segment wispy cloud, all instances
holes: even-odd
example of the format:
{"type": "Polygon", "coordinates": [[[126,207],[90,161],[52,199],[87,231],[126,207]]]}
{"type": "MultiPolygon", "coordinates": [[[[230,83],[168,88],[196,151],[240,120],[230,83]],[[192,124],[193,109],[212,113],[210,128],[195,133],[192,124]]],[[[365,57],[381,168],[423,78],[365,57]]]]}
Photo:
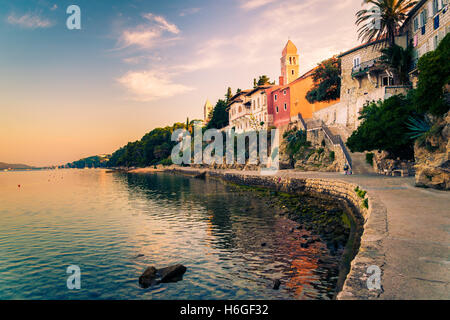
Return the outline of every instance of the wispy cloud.
{"type": "Polygon", "coordinates": [[[151,22],[156,22],[162,30],[164,30],[174,34],[178,34],[181,32],[180,31],[176,25],[168,22],[164,17],[155,15],[151,13],[148,13],[143,15],[143,17],[151,22]]]}
{"type": "Polygon", "coordinates": [[[132,95],[133,100],[144,102],[151,101],[163,98],[166,98],[181,94],[194,90],[194,88],[173,82],[171,78],[168,74],[155,71],[150,70],[146,71],[131,71],[116,80],[122,85],[127,88],[132,95]]]}
{"type": "Polygon", "coordinates": [[[54,24],[49,20],[41,17],[35,14],[33,14],[29,13],[21,16],[18,16],[12,13],[7,18],[7,22],[12,25],[17,25],[21,27],[30,29],[43,28],[47,28],[52,26],[54,24]]]}
{"type": "Polygon", "coordinates": [[[173,38],[164,38],[164,33],[168,33],[174,35],[178,35],[180,32],[179,28],[174,24],[167,21],[164,17],[155,15],[151,13],[142,14],[142,16],[148,23],[138,25],[135,28],[123,30],[118,42],[120,50],[132,46],[137,46],[143,48],[149,48],[161,43],[174,40],[173,38]]]}
{"type": "Polygon", "coordinates": [[[277,1],[275,0],[243,0],[240,7],[244,9],[249,10],[255,9],[266,5],[270,3],[277,1]]]}
{"type": "Polygon", "coordinates": [[[202,9],[200,8],[190,8],[182,10],[179,14],[179,16],[183,17],[185,16],[194,14],[200,11],[202,9]]]}

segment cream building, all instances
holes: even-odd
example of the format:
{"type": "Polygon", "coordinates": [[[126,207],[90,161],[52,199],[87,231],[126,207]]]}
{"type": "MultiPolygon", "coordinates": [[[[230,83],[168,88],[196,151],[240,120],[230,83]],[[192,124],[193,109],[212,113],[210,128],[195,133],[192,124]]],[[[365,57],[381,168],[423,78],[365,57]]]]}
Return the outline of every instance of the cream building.
{"type": "Polygon", "coordinates": [[[234,128],[236,132],[240,133],[242,132],[249,131],[251,127],[250,122],[251,107],[251,103],[250,98],[246,95],[252,90],[244,90],[232,97],[228,105],[229,119],[229,128],[234,128]]]}

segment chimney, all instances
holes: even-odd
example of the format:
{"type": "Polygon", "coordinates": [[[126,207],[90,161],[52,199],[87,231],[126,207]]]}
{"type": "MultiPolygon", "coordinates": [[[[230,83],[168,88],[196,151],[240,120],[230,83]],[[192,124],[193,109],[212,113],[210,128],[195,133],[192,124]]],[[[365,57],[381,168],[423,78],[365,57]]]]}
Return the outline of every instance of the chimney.
{"type": "Polygon", "coordinates": [[[282,86],[284,85],[284,78],[285,77],[281,76],[279,78],[279,85],[282,86]]]}

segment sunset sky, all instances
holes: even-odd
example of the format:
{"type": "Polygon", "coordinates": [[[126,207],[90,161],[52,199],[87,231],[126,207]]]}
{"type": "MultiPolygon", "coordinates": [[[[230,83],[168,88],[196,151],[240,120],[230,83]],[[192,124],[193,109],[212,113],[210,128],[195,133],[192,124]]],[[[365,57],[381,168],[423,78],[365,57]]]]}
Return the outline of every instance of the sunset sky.
{"type": "Polygon", "coordinates": [[[188,0],[166,1],[72,0],[68,1],[26,0],[0,0],[0,162],[23,163],[37,166],[67,163],[88,156],[112,152],[129,141],[137,140],[153,128],[202,117],[202,107],[208,97],[213,104],[224,95],[227,87],[244,89],[252,86],[253,78],[266,73],[271,79],[279,79],[281,51],[289,38],[299,48],[301,73],[306,72],[322,60],[349,49],[358,43],[354,24],[356,11],[360,9],[362,0],[188,0]],[[68,30],[66,26],[66,8],[74,3],[81,8],[81,30],[68,30]]]}

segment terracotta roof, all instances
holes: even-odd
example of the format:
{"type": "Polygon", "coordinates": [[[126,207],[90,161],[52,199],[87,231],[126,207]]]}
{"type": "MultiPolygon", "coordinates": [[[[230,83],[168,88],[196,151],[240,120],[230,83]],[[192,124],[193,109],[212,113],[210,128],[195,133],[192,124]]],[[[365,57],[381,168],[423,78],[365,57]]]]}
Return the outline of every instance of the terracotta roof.
{"type": "Polygon", "coordinates": [[[262,85],[264,86],[259,86],[255,88],[254,89],[249,91],[246,95],[247,96],[249,96],[260,90],[265,90],[269,88],[273,87],[273,85],[262,85]]]}
{"type": "Polygon", "coordinates": [[[282,55],[285,56],[287,54],[297,54],[297,49],[293,42],[290,40],[288,40],[288,41],[282,52],[282,55]]]}
{"type": "Polygon", "coordinates": [[[338,55],[338,58],[340,58],[354,52],[367,47],[381,43],[385,41],[385,38],[383,38],[378,40],[372,41],[370,41],[358,46],[351,49],[345,52],[338,55]]]}

